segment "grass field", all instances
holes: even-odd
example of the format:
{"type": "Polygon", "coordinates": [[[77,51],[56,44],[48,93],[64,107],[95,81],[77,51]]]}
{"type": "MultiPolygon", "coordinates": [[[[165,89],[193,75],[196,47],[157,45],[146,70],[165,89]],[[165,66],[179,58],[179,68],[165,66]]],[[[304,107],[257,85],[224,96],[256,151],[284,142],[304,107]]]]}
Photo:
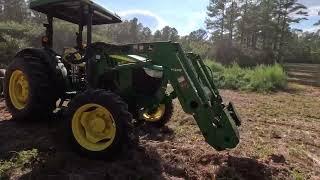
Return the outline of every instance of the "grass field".
{"type": "Polygon", "coordinates": [[[266,94],[225,90],[221,91],[225,99],[234,101],[243,119],[243,125],[240,129],[241,135],[241,142],[237,149],[221,152],[217,152],[205,143],[193,118],[182,111],[179,103],[175,102],[175,111],[174,116],[168,126],[161,129],[156,129],[146,126],[136,127],[135,132],[139,135],[140,143],[129,145],[128,152],[117,161],[110,163],[102,161],[89,160],[72,153],[64,143],[64,138],[59,127],[61,119],[52,120],[34,124],[13,122],[2,101],[0,105],[1,118],[0,123],[0,179],[92,179],[320,179],[320,115],[319,111],[320,103],[320,88],[294,84],[290,84],[289,89],[285,92],[266,94]]]}
{"type": "Polygon", "coordinates": [[[320,87],[320,64],[297,64],[291,63],[289,64],[285,64],[285,69],[287,70],[289,77],[289,81],[301,84],[311,85],[320,87]]]}

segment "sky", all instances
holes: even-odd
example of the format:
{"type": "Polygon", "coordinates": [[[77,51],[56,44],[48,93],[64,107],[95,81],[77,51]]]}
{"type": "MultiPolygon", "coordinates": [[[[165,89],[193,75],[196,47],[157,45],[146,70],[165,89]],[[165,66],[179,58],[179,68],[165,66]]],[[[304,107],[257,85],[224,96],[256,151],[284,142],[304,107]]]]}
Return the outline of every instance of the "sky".
{"type": "MultiPolygon", "coordinates": [[[[180,35],[186,35],[195,30],[201,28],[205,29],[206,9],[209,3],[209,0],[119,0],[94,0],[109,10],[114,12],[118,14],[123,19],[131,19],[137,17],[142,24],[149,27],[154,31],[158,29],[162,29],[164,26],[168,25],[177,29],[180,35]]],[[[306,31],[314,31],[317,29],[312,25],[320,19],[318,13],[320,10],[320,0],[298,0],[303,4],[307,6],[310,15],[308,21],[304,21],[299,24],[292,25],[293,28],[297,28],[306,31]]]]}

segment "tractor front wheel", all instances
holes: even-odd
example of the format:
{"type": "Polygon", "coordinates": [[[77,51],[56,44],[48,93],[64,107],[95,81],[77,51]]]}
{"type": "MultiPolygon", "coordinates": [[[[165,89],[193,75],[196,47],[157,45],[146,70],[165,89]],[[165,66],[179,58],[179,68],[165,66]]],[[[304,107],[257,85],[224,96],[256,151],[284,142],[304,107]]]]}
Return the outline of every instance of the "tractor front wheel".
{"type": "Polygon", "coordinates": [[[144,113],[142,115],[143,120],[148,123],[157,127],[161,127],[168,123],[172,116],[173,112],[173,105],[172,101],[169,101],[169,102],[162,104],[161,104],[157,107],[155,109],[151,110],[146,109],[144,113]]]}
{"type": "Polygon", "coordinates": [[[74,149],[80,153],[93,158],[99,158],[112,159],[123,150],[124,145],[128,144],[129,137],[128,134],[128,123],[132,120],[132,116],[128,111],[127,105],[122,101],[120,97],[113,93],[103,90],[89,90],[75,97],[69,104],[67,114],[67,131],[69,135],[69,139],[74,149]]]}

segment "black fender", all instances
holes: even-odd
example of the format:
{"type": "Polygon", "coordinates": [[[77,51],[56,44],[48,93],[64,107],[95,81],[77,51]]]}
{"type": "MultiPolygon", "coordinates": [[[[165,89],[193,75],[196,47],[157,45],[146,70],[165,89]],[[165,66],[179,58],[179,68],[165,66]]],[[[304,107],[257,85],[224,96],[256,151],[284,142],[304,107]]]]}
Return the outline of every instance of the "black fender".
{"type": "Polygon", "coordinates": [[[20,58],[32,60],[32,58],[36,58],[40,59],[46,64],[48,68],[49,76],[54,85],[57,89],[57,91],[56,91],[60,97],[63,96],[67,89],[68,80],[67,75],[67,71],[64,65],[61,61],[57,56],[58,54],[53,51],[54,50],[48,49],[26,48],[28,49],[24,49],[17,53],[18,54],[14,57],[20,57],[20,58]]]}
{"type": "Polygon", "coordinates": [[[48,50],[42,49],[30,48],[26,48],[28,49],[24,49],[17,53],[16,57],[20,57],[25,59],[29,59],[33,57],[39,58],[40,59],[46,63],[50,69],[54,70],[56,62],[55,57],[58,54],[54,54],[53,50],[52,52],[48,50]]]}

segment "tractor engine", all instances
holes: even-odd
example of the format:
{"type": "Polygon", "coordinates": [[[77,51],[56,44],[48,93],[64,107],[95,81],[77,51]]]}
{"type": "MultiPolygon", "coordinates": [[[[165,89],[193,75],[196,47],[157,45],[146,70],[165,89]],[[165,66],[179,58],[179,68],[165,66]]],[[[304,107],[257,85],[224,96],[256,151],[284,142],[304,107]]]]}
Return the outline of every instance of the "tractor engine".
{"type": "MultiPolygon", "coordinates": [[[[86,86],[82,86],[86,84],[85,81],[85,67],[80,67],[77,65],[71,65],[69,71],[69,75],[71,83],[75,85],[80,86],[79,89],[80,87],[84,87],[86,86]]],[[[78,89],[77,87],[76,89],[78,89]]]]}
{"type": "Polygon", "coordinates": [[[62,60],[67,70],[68,77],[71,84],[72,88],[79,90],[84,90],[82,89],[86,88],[86,65],[84,61],[83,62],[83,58],[79,51],[74,48],[65,48],[64,51],[63,55],[62,60]]]}

